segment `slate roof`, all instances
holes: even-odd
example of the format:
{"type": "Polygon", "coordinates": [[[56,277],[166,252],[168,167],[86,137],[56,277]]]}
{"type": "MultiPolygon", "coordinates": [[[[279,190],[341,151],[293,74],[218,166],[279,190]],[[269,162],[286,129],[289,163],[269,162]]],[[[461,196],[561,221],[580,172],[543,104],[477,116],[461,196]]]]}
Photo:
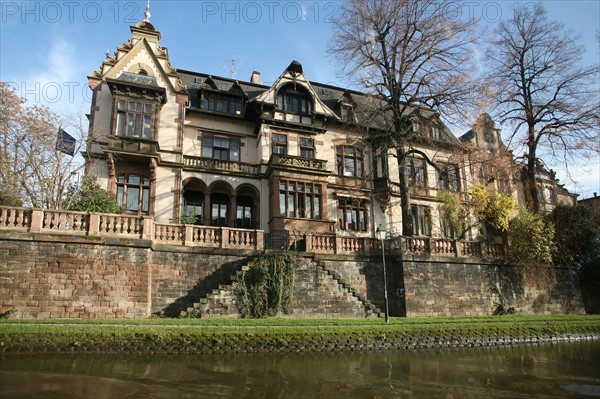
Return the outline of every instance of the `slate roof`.
{"type": "MultiPolygon", "coordinates": [[[[382,101],[376,97],[356,91],[335,86],[310,81],[309,83],[321,101],[330,109],[339,116],[340,112],[340,106],[342,102],[351,102],[358,125],[384,131],[389,130],[389,122],[392,117],[386,117],[381,109],[382,101]]],[[[179,78],[187,89],[190,96],[190,109],[200,111],[200,98],[199,93],[202,89],[215,90],[226,93],[240,88],[247,100],[251,100],[270,89],[270,86],[218,76],[178,69],[179,78]]],[[[461,143],[445,124],[440,123],[442,133],[440,141],[457,145],[461,143]]],[[[421,109],[421,113],[425,116],[433,116],[435,112],[425,109],[421,109]]]]}

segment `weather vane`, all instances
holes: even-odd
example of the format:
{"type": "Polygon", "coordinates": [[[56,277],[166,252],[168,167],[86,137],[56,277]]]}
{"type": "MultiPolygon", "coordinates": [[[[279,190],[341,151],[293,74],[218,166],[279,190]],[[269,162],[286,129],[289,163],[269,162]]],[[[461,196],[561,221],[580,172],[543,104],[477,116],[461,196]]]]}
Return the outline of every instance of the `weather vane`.
{"type": "Polygon", "coordinates": [[[150,0],[147,0],[146,9],[144,15],[145,17],[144,22],[145,22],[149,23],[150,21],[151,14],[150,13],[150,0]]]}

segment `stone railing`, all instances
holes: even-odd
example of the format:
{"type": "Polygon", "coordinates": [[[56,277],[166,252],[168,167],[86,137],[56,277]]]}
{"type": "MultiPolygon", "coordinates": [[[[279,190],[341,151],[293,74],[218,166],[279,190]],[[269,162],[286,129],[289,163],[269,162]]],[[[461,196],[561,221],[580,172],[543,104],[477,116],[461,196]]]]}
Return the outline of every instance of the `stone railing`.
{"type": "Polygon", "coordinates": [[[157,223],[150,217],[115,214],[106,214],[40,209],[32,209],[0,206],[0,230],[4,229],[34,233],[41,233],[125,238],[149,240],[157,244],[165,244],[198,247],[207,247],[262,250],[264,245],[263,232],[259,230],[239,229],[233,228],[157,223]]]}
{"type": "MultiPolygon", "coordinates": [[[[155,222],[152,217],[115,214],[108,214],[25,208],[0,206],[0,230],[9,230],[36,233],[79,235],[105,237],[105,236],[148,240],[158,244],[198,247],[261,250],[265,249],[265,235],[263,230],[208,226],[162,223],[155,222]]],[[[425,237],[400,237],[385,240],[385,253],[394,254],[432,255],[451,257],[475,257],[502,258],[507,256],[506,245],[493,243],[425,237]]],[[[381,253],[381,241],[370,237],[354,237],[320,234],[307,234],[295,240],[294,249],[319,254],[345,254],[372,255],[381,253]]]]}
{"type": "Polygon", "coordinates": [[[260,175],[260,166],[255,164],[223,160],[190,156],[184,156],[184,165],[188,167],[204,170],[215,170],[240,174],[257,176],[260,175]]]}
{"type": "MultiPolygon", "coordinates": [[[[385,239],[386,253],[393,254],[432,255],[451,257],[471,257],[504,258],[507,254],[506,245],[502,244],[426,237],[401,237],[394,239],[385,239]]],[[[381,240],[365,237],[343,237],[332,235],[311,235],[305,235],[306,245],[306,251],[325,254],[329,253],[340,254],[371,254],[381,253],[381,240]]]]}
{"type": "Polygon", "coordinates": [[[312,169],[322,171],[327,171],[327,161],[325,160],[307,158],[295,156],[274,153],[271,156],[269,163],[273,165],[289,166],[294,167],[312,169]]]}

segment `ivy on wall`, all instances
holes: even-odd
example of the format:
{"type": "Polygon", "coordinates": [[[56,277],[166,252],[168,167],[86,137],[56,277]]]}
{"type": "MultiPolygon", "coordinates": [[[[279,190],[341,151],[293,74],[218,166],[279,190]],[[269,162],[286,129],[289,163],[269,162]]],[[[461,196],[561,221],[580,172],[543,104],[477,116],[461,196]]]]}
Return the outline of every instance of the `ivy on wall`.
{"type": "Polygon", "coordinates": [[[248,270],[243,272],[238,280],[238,297],[240,301],[242,317],[261,318],[275,316],[282,313],[288,315],[291,311],[290,306],[292,301],[296,267],[300,261],[300,257],[294,253],[277,254],[273,253],[265,253],[255,260],[253,266],[248,270]]]}

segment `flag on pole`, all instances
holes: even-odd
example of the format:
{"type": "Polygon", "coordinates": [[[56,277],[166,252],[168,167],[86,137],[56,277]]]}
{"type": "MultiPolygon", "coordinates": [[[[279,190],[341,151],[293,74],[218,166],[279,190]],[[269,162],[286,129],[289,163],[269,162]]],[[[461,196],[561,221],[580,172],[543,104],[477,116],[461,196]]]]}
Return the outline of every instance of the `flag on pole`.
{"type": "Polygon", "coordinates": [[[59,127],[57,140],[56,145],[56,150],[60,151],[71,156],[74,156],[76,141],[76,139],[61,128],[59,127]]]}

